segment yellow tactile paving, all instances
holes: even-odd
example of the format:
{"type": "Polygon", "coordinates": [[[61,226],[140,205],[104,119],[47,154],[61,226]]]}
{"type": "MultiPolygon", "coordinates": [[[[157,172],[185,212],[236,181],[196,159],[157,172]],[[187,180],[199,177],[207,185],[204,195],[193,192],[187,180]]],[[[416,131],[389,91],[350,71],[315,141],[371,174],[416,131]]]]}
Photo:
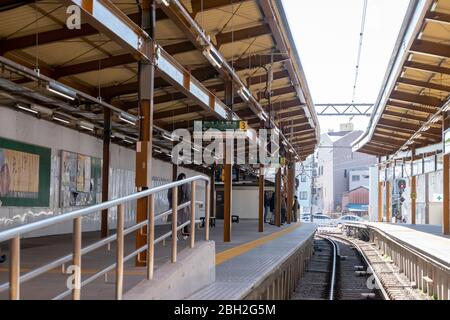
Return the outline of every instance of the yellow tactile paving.
{"type": "Polygon", "coordinates": [[[268,242],[272,241],[292,232],[302,224],[298,223],[289,227],[278,232],[276,232],[268,236],[255,240],[233,248],[220,253],[216,254],[216,265],[219,265],[225,262],[243,254],[247,252],[268,242]]]}

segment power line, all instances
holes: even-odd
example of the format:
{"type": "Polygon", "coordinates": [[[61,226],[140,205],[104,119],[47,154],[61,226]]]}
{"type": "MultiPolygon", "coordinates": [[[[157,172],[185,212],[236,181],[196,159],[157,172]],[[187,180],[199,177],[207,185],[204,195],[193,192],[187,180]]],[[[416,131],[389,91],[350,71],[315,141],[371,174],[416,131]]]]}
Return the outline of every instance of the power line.
{"type": "Polygon", "coordinates": [[[353,88],[353,92],[352,103],[356,102],[355,101],[357,87],[359,74],[359,69],[360,63],[363,44],[365,27],[366,21],[367,12],[368,0],[364,0],[363,12],[362,17],[359,46],[358,51],[356,68],[354,85],[353,88]]]}

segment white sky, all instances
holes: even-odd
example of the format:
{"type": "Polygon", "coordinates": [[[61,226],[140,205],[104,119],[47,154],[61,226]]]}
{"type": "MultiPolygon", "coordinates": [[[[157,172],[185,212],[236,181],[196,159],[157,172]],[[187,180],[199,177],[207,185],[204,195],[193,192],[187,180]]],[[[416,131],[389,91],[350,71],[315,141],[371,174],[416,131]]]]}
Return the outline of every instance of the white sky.
{"type": "MultiPolygon", "coordinates": [[[[285,7],[291,28],[307,79],[314,103],[351,103],[352,97],[364,0],[282,0],[285,7]]],[[[374,103],[380,90],[394,46],[410,0],[369,0],[368,5],[364,39],[359,74],[358,85],[355,102],[366,103],[374,103]]],[[[349,117],[319,117],[322,133],[332,129],[338,132],[340,123],[349,122],[349,117]]],[[[366,130],[370,118],[364,117],[354,117],[353,122],[356,130],[366,130]]]]}

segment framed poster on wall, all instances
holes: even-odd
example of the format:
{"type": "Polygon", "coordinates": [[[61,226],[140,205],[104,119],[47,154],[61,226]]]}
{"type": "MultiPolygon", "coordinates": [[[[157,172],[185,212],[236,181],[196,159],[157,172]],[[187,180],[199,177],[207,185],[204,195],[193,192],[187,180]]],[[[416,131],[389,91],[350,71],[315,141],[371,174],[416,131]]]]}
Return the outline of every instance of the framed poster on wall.
{"type": "Polygon", "coordinates": [[[101,199],[101,175],[102,161],[101,159],[75,153],[66,151],[61,151],[61,176],[60,199],[60,205],[62,208],[87,206],[97,204],[101,199]]]}
{"type": "Polygon", "coordinates": [[[4,138],[0,138],[0,196],[1,206],[24,207],[49,207],[50,191],[51,159],[51,149],[24,143],[4,138]]]}

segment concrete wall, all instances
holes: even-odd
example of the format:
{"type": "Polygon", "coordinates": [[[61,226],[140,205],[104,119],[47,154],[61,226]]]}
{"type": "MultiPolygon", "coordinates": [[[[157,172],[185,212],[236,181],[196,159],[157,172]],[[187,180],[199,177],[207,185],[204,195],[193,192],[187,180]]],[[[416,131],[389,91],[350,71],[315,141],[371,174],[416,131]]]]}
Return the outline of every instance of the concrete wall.
{"type": "Polygon", "coordinates": [[[187,298],[199,290],[211,284],[215,281],[215,246],[214,242],[198,242],[194,249],[185,249],[179,253],[177,263],[174,264],[169,261],[155,270],[154,278],[150,281],[144,280],[135,287],[128,291],[124,296],[124,300],[182,300],[187,298]]]}
{"type": "Polygon", "coordinates": [[[242,219],[258,219],[259,209],[258,207],[259,191],[258,187],[233,187],[232,197],[233,201],[232,205],[233,215],[238,215],[242,219]]]}
{"type": "MultiPolygon", "coordinates": [[[[72,211],[77,208],[59,208],[59,183],[60,179],[59,166],[60,161],[59,152],[65,150],[95,157],[102,158],[102,140],[90,136],[71,129],[12,110],[8,108],[0,107],[0,136],[7,138],[52,149],[51,174],[50,208],[0,207],[0,230],[35,221],[72,211]]],[[[135,192],[134,182],[135,176],[135,154],[134,150],[111,144],[110,194],[110,199],[117,198],[135,192]]],[[[172,180],[172,164],[155,159],[152,161],[153,186],[165,184],[172,180]]],[[[89,231],[99,230],[100,225],[100,213],[83,219],[83,231],[89,231]]],[[[62,224],[32,235],[32,236],[65,233],[71,232],[71,224],[62,224]]],[[[156,195],[156,210],[160,212],[168,209],[167,192],[156,195]]],[[[135,204],[126,206],[126,224],[130,226],[135,220],[135,204]]],[[[198,183],[197,194],[197,200],[204,201],[204,186],[198,183]]],[[[194,171],[180,167],[179,172],[185,172],[188,177],[200,174],[194,171]]],[[[111,209],[109,215],[110,225],[115,227],[115,210],[111,209]]]]}

